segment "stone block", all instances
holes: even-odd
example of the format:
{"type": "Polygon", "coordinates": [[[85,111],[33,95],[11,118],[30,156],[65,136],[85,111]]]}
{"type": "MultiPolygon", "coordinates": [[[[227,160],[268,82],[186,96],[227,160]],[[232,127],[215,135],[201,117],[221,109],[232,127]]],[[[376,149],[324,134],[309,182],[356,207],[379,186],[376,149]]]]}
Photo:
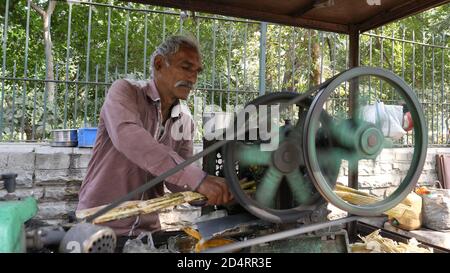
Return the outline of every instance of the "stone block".
{"type": "MultiPolygon", "coordinates": [[[[43,197],[44,191],[44,189],[40,187],[35,187],[37,188],[25,189],[17,189],[13,194],[18,197],[22,198],[29,197],[33,197],[37,200],[39,200],[43,197]]],[[[3,198],[8,193],[4,190],[0,190],[0,198],[3,198]]]]}
{"type": "Polygon", "coordinates": [[[90,160],[91,158],[91,154],[72,154],[71,157],[70,164],[70,168],[73,169],[87,168],[90,160]]]}
{"type": "Polygon", "coordinates": [[[373,164],[368,164],[365,162],[360,162],[358,166],[358,174],[361,175],[373,175],[375,171],[375,167],[373,167],[373,164]]]}
{"type": "Polygon", "coordinates": [[[405,149],[407,150],[397,149],[396,148],[395,156],[395,160],[398,161],[411,161],[412,157],[412,150],[408,148],[405,149]]]}
{"type": "Polygon", "coordinates": [[[74,147],[72,153],[75,154],[92,155],[93,148],[87,148],[89,147],[84,148],[74,147]]]}
{"type": "Polygon", "coordinates": [[[73,186],[51,186],[49,187],[45,187],[44,190],[43,200],[47,201],[78,201],[78,195],[79,187],[73,186]]]}
{"type": "Polygon", "coordinates": [[[35,166],[35,156],[34,152],[30,151],[27,150],[22,152],[19,150],[19,151],[7,153],[7,167],[10,168],[19,168],[25,170],[33,170],[35,166]]]}
{"type": "Polygon", "coordinates": [[[76,210],[77,202],[43,202],[38,204],[38,212],[35,218],[40,220],[67,219],[68,212],[72,212],[76,210]]]}
{"type": "Polygon", "coordinates": [[[8,159],[8,154],[4,153],[0,153],[0,170],[2,170],[6,168],[7,167],[8,159]]]}
{"type": "Polygon", "coordinates": [[[362,188],[375,188],[388,187],[395,183],[396,183],[397,179],[395,175],[391,175],[383,174],[385,175],[369,176],[359,176],[359,187],[362,188]]]}
{"type": "Polygon", "coordinates": [[[25,170],[20,168],[20,166],[16,166],[18,167],[8,167],[4,169],[0,170],[1,173],[14,173],[18,174],[17,179],[16,177],[17,188],[29,188],[33,186],[33,180],[34,172],[31,170],[25,170]]]}
{"type": "Polygon", "coordinates": [[[392,162],[386,163],[377,162],[377,163],[374,168],[374,173],[375,175],[384,174],[392,172],[392,162]]]}
{"type": "Polygon", "coordinates": [[[379,162],[391,162],[393,161],[395,157],[394,152],[392,149],[383,149],[379,155],[377,156],[376,161],[379,162]]]}
{"type": "Polygon", "coordinates": [[[64,149],[60,148],[45,147],[45,148],[36,149],[36,170],[53,170],[68,169],[70,165],[70,155],[69,150],[64,149]]]}
{"type": "Polygon", "coordinates": [[[37,144],[33,144],[15,143],[10,143],[4,142],[6,143],[0,143],[0,153],[30,153],[34,152],[35,148],[41,145],[37,144]]]}
{"type": "Polygon", "coordinates": [[[396,163],[392,163],[392,168],[395,170],[400,170],[398,171],[403,172],[405,173],[410,169],[411,165],[410,163],[406,163],[394,162],[396,163]]]}
{"type": "Polygon", "coordinates": [[[63,169],[61,170],[36,170],[35,175],[35,185],[50,185],[65,184],[66,182],[77,181],[83,181],[86,171],[85,169],[63,169]]]}

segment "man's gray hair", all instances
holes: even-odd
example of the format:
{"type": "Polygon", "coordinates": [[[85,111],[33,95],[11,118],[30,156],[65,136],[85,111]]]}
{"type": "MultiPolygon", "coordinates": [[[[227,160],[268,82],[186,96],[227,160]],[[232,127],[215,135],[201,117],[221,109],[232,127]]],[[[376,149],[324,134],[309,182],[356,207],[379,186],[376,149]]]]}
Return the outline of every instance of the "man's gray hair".
{"type": "Polygon", "coordinates": [[[164,57],[167,64],[168,64],[168,57],[178,52],[181,46],[186,46],[186,47],[195,49],[201,57],[198,41],[191,36],[174,35],[167,38],[164,42],[159,45],[153,53],[151,57],[151,73],[152,79],[154,76],[154,69],[155,71],[154,62],[156,56],[160,55],[164,57]]]}

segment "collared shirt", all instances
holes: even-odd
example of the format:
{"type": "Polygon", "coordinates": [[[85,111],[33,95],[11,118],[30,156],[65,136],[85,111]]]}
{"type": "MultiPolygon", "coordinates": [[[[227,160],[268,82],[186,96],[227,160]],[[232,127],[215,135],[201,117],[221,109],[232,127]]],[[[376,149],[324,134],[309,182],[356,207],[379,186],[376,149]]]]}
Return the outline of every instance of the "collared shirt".
{"type": "MultiPolygon", "coordinates": [[[[187,107],[178,102],[171,108],[171,115],[163,126],[159,93],[153,80],[142,82],[121,79],[114,82],[110,88],[100,113],[100,120],[92,157],[88,165],[87,173],[79,192],[79,202],[77,210],[108,204],[125,195],[156,176],[160,175],[173,168],[193,155],[193,140],[174,136],[172,129],[177,122],[179,126],[178,131],[189,130],[193,136],[193,122],[187,107]]],[[[165,180],[167,186],[171,191],[195,190],[207,174],[196,166],[191,164],[165,180]]],[[[135,232],[155,230],[160,227],[157,213],[140,216],[135,232]]],[[[125,219],[104,223],[112,228],[120,235],[127,234],[135,221],[135,216],[125,219]]],[[[134,200],[154,198],[164,194],[163,185],[159,184],[141,195],[135,196],[134,200]]]]}

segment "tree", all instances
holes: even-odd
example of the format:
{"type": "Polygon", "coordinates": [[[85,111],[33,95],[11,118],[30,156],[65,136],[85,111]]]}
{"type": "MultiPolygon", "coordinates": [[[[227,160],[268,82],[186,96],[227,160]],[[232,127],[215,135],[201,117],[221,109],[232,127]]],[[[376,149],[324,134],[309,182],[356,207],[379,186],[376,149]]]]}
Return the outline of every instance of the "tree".
{"type": "Polygon", "coordinates": [[[49,0],[48,5],[46,11],[35,3],[31,1],[31,7],[41,16],[43,23],[43,34],[45,47],[46,65],[46,73],[48,82],[46,82],[46,89],[48,93],[48,100],[49,104],[53,105],[54,101],[55,83],[51,81],[55,81],[54,74],[53,49],[53,47],[50,30],[51,26],[51,18],[56,6],[56,1],[52,0],[49,0]]]}

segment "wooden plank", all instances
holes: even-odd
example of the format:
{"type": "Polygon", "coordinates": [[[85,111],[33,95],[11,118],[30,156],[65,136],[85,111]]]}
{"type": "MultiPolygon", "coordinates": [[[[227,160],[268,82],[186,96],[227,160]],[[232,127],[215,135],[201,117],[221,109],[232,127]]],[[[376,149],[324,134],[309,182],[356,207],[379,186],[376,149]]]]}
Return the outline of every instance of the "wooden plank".
{"type": "Polygon", "coordinates": [[[309,3],[300,8],[289,14],[289,15],[294,17],[298,17],[302,15],[315,8],[315,1],[310,1],[309,3]]]}
{"type": "Polygon", "coordinates": [[[269,11],[265,12],[252,9],[241,8],[236,6],[227,5],[226,3],[219,3],[210,1],[192,0],[181,1],[173,0],[132,0],[129,2],[134,2],[160,6],[176,8],[186,10],[202,12],[244,18],[261,21],[276,23],[285,25],[301,27],[347,34],[349,29],[346,25],[331,23],[315,20],[272,13],[269,11]]]}

